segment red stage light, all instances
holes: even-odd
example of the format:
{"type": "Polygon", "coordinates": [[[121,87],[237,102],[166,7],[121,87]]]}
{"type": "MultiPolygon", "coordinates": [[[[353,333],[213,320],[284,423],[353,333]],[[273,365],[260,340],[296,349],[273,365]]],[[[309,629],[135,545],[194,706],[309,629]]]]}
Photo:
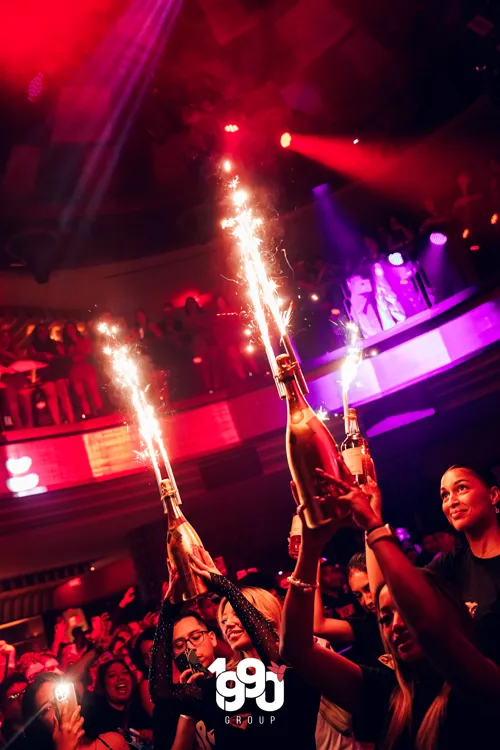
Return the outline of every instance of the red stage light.
{"type": "Polygon", "coordinates": [[[229,133],[233,133],[239,131],[239,126],[235,124],[227,124],[224,128],[225,131],[229,133]]]}
{"type": "Polygon", "coordinates": [[[494,213],[491,217],[490,221],[492,225],[494,225],[498,223],[499,217],[498,213],[494,213]]]}
{"type": "Polygon", "coordinates": [[[68,583],[68,586],[71,587],[76,587],[80,586],[82,582],[80,577],[71,579],[68,583]]]}
{"type": "Polygon", "coordinates": [[[471,251],[473,252],[481,250],[479,245],[472,245],[470,248],[471,251]]]}
{"type": "Polygon", "coordinates": [[[465,229],[464,229],[462,233],[462,237],[463,239],[467,239],[468,238],[470,234],[470,230],[467,228],[465,229]]]}
{"type": "Polygon", "coordinates": [[[283,148],[287,148],[291,145],[292,137],[290,133],[286,132],[281,136],[280,143],[283,148]]]}
{"type": "Polygon", "coordinates": [[[193,363],[197,365],[202,363],[203,360],[202,359],[200,356],[195,356],[192,361],[193,361],[193,363]]]}

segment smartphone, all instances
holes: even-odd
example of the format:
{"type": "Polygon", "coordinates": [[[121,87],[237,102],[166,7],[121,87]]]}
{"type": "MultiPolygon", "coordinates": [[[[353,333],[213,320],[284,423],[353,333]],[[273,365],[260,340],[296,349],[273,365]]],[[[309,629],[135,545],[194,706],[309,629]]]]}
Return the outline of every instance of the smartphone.
{"type": "Polygon", "coordinates": [[[185,651],[178,655],[174,658],[174,662],[180,674],[191,668],[187,658],[187,652],[185,651]]]}
{"type": "Polygon", "coordinates": [[[74,684],[70,682],[62,681],[55,685],[54,694],[54,704],[55,710],[59,723],[61,722],[61,707],[63,704],[67,705],[68,712],[67,713],[68,717],[70,717],[78,706],[74,684]]]}

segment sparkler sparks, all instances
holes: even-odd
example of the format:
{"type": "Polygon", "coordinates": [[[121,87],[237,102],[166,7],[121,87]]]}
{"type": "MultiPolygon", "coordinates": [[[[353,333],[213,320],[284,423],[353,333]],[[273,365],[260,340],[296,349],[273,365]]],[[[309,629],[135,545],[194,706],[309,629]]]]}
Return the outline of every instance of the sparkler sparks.
{"type": "Polygon", "coordinates": [[[315,412],[318,419],[323,423],[329,420],[328,411],[322,406],[320,406],[318,410],[315,412]]]}
{"type": "MultiPolygon", "coordinates": [[[[238,243],[241,253],[243,271],[256,320],[272,373],[275,379],[281,397],[285,397],[285,388],[277,381],[278,370],[266,313],[269,313],[283,343],[293,362],[297,363],[297,358],[288,333],[288,329],[291,313],[291,305],[287,310],[282,309],[284,302],[279,295],[278,285],[269,275],[261,253],[263,219],[255,215],[249,204],[248,192],[240,187],[239,177],[235,177],[228,184],[234,206],[234,215],[222,222],[222,227],[231,230],[238,243]]],[[[297,364],[297,378],[304,393],[308,393],[307,384],[297,364]]]]}
{"type": "Polygon", "coordinates": [[[127,394],[131,404],[136,414],[142,438],[146,447],[140,455],[141,459],[147,455],[152,466],[160,491],[162,482],[165,478],[169,480],[174,491],[177,492],[177,487],[159,423],[153,408],[146,398],[147,387],[142,386],[138,364],[130,347],[119,342],[117,336],[120,330],[115,326],[109,328],[106,323],[101,323],[97,328],[107,339],[107,343],[103,350],[106,355],[110,357],[113,369],[116,375],[116,381],[127,394]]]}
{"type": "Polygon", "coordinates": [[[362,358],[362,351],[360,347],[360,331],[356,323],[351,321],[345,326],[350,335],[347,344],[347,354],[342,365],[341,372],[342,395],[343,399],[344,419],[347,432],[348,414],[348,395],[349,389],[356,377],[362,358]]]}

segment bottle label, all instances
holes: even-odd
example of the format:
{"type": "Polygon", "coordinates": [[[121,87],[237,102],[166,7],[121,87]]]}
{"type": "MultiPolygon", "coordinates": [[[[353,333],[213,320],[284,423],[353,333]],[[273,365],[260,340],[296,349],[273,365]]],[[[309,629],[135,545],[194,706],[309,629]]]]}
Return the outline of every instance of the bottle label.
{"type": "Polygon", "coordinates": [[[343,451],[342,455],[347,466],[350,471],[352,475],[363,475],[364,471],[362,447],[355,447],[353,448],[349,448],[343,451]]]}

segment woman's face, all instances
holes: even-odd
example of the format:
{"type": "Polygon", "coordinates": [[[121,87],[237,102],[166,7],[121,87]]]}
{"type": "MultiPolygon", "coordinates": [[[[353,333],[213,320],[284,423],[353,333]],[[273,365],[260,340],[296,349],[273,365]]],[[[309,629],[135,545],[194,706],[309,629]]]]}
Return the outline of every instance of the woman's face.
{"type": "Polygon", "coordinates": [[[379,621],[383,636],[391,651],[396,659],[403,662],[414,662],[423,658],[423,653],[419,645],[410,634],[406,625],[402,619],[393,602],[392,597],[387,586],[383,586],[379,596],[379,621]]]}
{"type": "Polygon", "coordinates": [[[221,625],[224,637],[233,650],[246,651],[252,648],[252,643],[246,631],[239,620],[230,604],[226,604],[222,613],[221,621],[221,625]]]}
{"type": "Polygon", "coordinates": [[[140,651],[144,661],[146,667],[149,669],[151,662],[151,654],[153,646],[153,640],[143,640],[140,644],[140,651]]]}
{"type": "Polygon", "coordinates": [[[376,609],[370,589],[367,572],[353,568],[350,572],[348,581],[351,590],[365,612],[372,614],[376,613],[376,609]]]}
{"type": "Polygon", "coordinates": [[[127,667],[120,663],[113,663],[106,671],[104,679],[104,688],[108,701],[113,704],[125,704],[130,698],[133,686],[132,677],[127,667]]]}
{"type": "Polygon", "coordinates": [[[45,707],[40,714],[40,719],[46,728],[51,732],[53,731],[57,718],[54,706],[54,694],[55,684],[52,682],[44,682],[39,688],[36,694],[35,701],[35,705],[38,712],[44,705],[45,707]]]}
{"type": "Polygon", "coordinates": [[[441,482],[441,491],[442,509],[449,523],[458,531],[467,532],[484,528],[496,520],[495,506],[500,499],[500,493],[498,488],[489,488],[470,470],[462,468],[448,470],[443,476],[441,482]]]}

